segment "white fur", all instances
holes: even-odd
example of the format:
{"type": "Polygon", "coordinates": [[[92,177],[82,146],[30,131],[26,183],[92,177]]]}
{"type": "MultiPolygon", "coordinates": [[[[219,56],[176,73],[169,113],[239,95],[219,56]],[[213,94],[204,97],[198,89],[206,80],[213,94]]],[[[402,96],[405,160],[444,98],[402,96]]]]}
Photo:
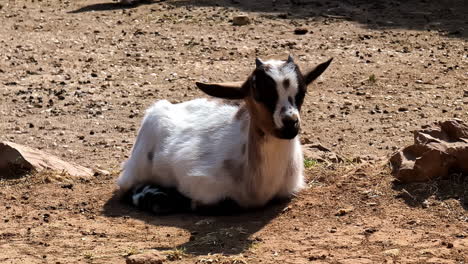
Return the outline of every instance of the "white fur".
{"type": "Polygon", "coordinates": [[[197,202],[207,205],[216,203],[225,198],[231,198],[244,207],[262,206],[275,196],[287,197],[304,187],[302,151],[298,137],[291,140],[282,140],[269,135],[259,145],[262,161],[258,164],[249,164],[248,151],[243,156],[242,151],[243,144],[254,144],[248,141],[248,129],[242,129],[242,123],[234,117],[238,110],[238,106],[223,105],[208,99],[197,99],[175,105],[162,99],[147,110],[130,157],[124,165],[122,173],[117,182],[122,191],[126,191],[140,183],[152,183],[167,187],[175,187],[183,194],[197,202]],[[235,161],[236,164],[245,164],[240,180],[227,171],[224,165],[226,160],[235,161]],[[251,173],[256,165],[258,173],[251,173]],[[153,152],[151,161],[147,155],[153,152]]]}

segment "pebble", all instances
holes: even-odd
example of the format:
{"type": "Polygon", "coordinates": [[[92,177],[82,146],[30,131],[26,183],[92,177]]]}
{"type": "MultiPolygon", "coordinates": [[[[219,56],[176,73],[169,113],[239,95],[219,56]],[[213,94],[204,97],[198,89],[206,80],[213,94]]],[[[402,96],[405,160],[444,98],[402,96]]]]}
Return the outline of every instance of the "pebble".
{"type": "Polygon", "coordinates": [[[342,208],[338,210],[335,214],[335,216],[343,216],[353,211],[355,209],[351,207],[349,208],[342,208]]]}
{"type": "Polygon", "coordinates": [[[297,28],[294,30],[294,34],[299,35],[306,35],[304,34],[308,33],[308,29],[304,28],[297,28]]]}
{"type": "Polygon", "coordinates": [[[246,15],[236,15],[238,16],[234,16],[232,20],[233,25],[238,26],[247,25],[251,23],[250,18],[246,15]]]}
{"type": "Polygon", "coordinates": [[[391,256],[395,257],[399,255],[400,254],[400,250],[398,249],[392,249],[384,251],[383,250],[383,254],[387,256],[391,256]]]}
{"type": "Polygon", "coordinates": [[[397,111],[402,112],[406,112],[410,110],[406,107],[401,107],[397,109],[399,110],[397,111]]]}

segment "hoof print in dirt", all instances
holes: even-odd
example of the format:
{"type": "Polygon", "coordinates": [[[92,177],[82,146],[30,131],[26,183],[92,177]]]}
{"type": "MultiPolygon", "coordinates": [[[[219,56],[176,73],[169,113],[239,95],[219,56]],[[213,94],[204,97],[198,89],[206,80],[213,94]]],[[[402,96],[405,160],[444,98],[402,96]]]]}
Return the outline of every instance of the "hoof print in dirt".
{"type": "Polygon", "coordinates": [[[420,130],[414,132],[414,144],[404,148],[393,155],[390,160],[394,177],[403,182],[422,182],[431,180],[440,177],[445,177],[452,173],[468,173],[468,125],[462,121],[457,119],[435,123],[420,130]]]}

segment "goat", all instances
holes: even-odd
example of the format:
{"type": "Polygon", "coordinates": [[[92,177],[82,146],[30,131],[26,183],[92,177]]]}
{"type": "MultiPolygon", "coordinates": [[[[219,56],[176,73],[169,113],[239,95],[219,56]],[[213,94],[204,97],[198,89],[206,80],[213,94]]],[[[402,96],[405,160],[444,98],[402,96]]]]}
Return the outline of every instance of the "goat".
{"type": "Polygon", "coordinates": [[[117,181],[121,191],[128,193],[133,188],[131,199],[134,205],[147,208],[157,214],[165,213],[181,209],[176,207],[190,203],[192,207],[214,205],[226,199],[233,201],[242,208],[253,208],[262,206],[272,199],[292,196],[304,187],[303,164],[303,156],[298,134],[300,130],[300,110],[309,85],[327,69],[332,59],[320,64],[304,76],[290,55],[286,61],[274,60],[263,61],[257,58],[255,70],[244,83],[196,83],[197,87],[210,96],[223,99],[240,101],[240,105],[221,103],[221,100],[205,99],[197,99],[176,104],[172,104],[166,100],[157,101],[147,110],[129,159],[124,163],[122,172],[117,181]]]}

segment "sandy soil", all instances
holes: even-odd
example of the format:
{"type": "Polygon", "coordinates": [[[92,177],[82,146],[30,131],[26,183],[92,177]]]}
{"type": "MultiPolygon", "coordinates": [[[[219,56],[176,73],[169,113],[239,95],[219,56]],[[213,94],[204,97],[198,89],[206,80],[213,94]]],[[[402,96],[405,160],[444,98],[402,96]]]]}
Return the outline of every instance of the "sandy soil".
{"type": "Polygon", "coordinates": [[[110,176],[98,176],[90,180],[51,177],[46,174],[31,175],[22,179],[0,179],[0,263],[124,263],[127,256],[154,250],[160,250],[170,263],[464,263],[468,260],[468,179],[462,175],[452,175],[450,179],[423,184],[402,185],[394,182],[385,163],[375,157],[387,157],[395,150],[412,142],[411,131],[431,122],[455,117],[468,121],[468,24],[466,18],[468,7],[464,0],[440,1],[324,1],[320,0],[268,1],[226,0],[188,1],[156,1],[134,6],[125,6],[106,0],[3,0],[0,4],[0,139],[36,147],[82,165],[113,171],[110,176]],[[372,161],[365,163],[350,162],[329,167],[320,164],[307,169],[309,188],[289,203],[276,204],[262,210],[233,216],[180,215],[157,217],[138,212],[122,204],[114,197],[115,181],[120,164],[128,155],[145,109],[158,98],[178,102],[202,96],[194,85],[195,81],[242,81],[254,67],[254,58],[284,58],[292,53],[301,67],[307,69],[331,57],[336,58],[330,68],[310,90],[304,106],[302,140],[306,142],[318,142],[351,160],[357,157],[370,156],[372,161]],[[253,23],[243,26],[232,26],[232,17],[242,13],[248,14],[253,23]],[[308,29],[305,35],[294,34],[296,28],[308,29]]]}

